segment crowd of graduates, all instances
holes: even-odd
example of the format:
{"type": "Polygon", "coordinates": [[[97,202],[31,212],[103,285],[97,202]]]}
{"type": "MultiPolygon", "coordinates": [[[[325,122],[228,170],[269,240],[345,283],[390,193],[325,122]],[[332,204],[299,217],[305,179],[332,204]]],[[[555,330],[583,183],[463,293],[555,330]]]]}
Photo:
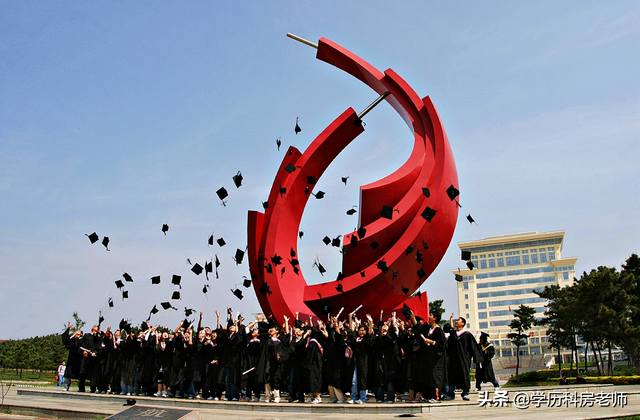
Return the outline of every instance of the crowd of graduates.
{"type": "Polygon", "coordinates": [[[465,318],[452,319],[441,328],[439,315],[431,313],[426,321],[406,310],[406,322],[393,314],[383,321],[383,312],[376,323],[370,315],[360,321],[352,312],[344,321],[330,316],[327,323],[311,317],[304,322],[296,318],[291,326],[287,316],[281,326],[272,318],[259,314],[255,320],[245,325],[242,316],[235,317],[229,308],[225,325],[221,325],[219,311],[215,328],[202,327],[203,312],[196,327],[185,318],[174,330],[150,325],[148,321],[135,328],[123,320],[116,331],[101,331],[100,326],[93,326],[90,333],[71,332],[71,323],[63,335],[63,342],[69,351],[64,386],[68,392],[71,379],[78,379],[78,392],[84,392],[88,380],[91,393],[108,393],[124,395],[154,395],[159,397],[201,398],[210,400],[249,401],[281,402],[281,392],[288,394],[288,402],[322,403],[322,395],[328,393],[331,403],[365,403],[368,393],[375,395],[375,401],[392,403],[397,401],[418,402],[435,402],[454,399],[456,389],[462,390],[461,398],[468,400],[471,362],[476,362],[476,388],[483,382],[490,382],[497,386],[491,365],[494,350],[484,333],[479,343],[465,327],[465,318]]]}

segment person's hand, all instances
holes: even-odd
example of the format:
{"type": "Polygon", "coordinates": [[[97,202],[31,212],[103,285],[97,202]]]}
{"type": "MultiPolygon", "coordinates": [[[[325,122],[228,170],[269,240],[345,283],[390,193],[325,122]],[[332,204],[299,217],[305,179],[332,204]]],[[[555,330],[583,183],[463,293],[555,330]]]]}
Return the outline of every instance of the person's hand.
{"type": "Polygon", "coordinates": [[[204,318],[203,317],[203,312],[200,312],[200,319],[204,318]]]}
{"type": "Polygon", "coordinates": [[[368,320],[371,322],[373,322],[372,316],[370,314],[366,314],[367,321],[368,320]]]}
{"type": "Polygon", "coordinates": [[[286,316],[283,316],[285,323],[289,324],[288,323],[290,319],[285,315],[286,316]]]}
{"type": "Polygon", "coordinates": [[[218,318],[220,317],[220,312],[217,310],[216,309],[215,313],[218,318]]]}
{"type": "Polygon", "coordinates": [[[70,322],[68,322],[68,328],[71,329],[72,325],[72,323],[70,322]]]}
{"type": "Polygon", "coordinates": [[[453,320],[454,316],[454,313],[452,313],[450,317],[450,320],[453,320]]]}
{"type": "Polygon", "coordinates": [[[232,308],[228,308],[228,314],[232,315],[233,311],[232,308]]]}

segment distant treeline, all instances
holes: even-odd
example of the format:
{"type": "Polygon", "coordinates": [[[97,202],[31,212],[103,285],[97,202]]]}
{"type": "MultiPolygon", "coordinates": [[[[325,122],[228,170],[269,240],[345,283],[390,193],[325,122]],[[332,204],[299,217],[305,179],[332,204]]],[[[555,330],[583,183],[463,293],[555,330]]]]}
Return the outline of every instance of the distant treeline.
{"type": "Polygon", "coordinates": [[[0,342],[0,367],[4,372],[7,369],[15,369],[16,373],[21,375],[22,370],[32,370],[40,372],[45,371],[55,371],[62,361],[67,361],[68,350],[64,347],[60,334],[52,334],[47,336],[16,340],[11,340],[0,342]]]}

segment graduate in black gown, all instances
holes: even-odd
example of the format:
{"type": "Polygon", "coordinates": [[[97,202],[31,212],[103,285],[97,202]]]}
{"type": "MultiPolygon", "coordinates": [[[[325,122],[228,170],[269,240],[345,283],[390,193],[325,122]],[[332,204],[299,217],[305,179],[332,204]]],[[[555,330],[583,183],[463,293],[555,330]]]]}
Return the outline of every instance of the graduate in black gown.
{"type": "Polygon", "coordinates": [[[499,389],[499,384],[496,380],[492,364],[492,359],[495,354],[494,346],[489,341],[489,335],[482,331],[480,338],[480,350],[482,357],[481,362],[476,365],[476,388],[480,391],[482,383],[492,383],[495,390],[499,389]]]}
{"type": "Polygon", "coordinates": [[[421,379],[421,391],[430,403],[440,401],[440,390],[447,385],[447,375],[446,352],[447,343],[442,329],[439,325],[440,319],[440,315],[429,312],[429,323],[423,323],[420,328],[420,338],[422,339],[419,375],[421,379]]]}
{"type": "Polygon", "coordinates": [[[471,333],[465,329],[466,321],[463,317],[460,317],[454,322],[452,313],[450,320],[452,328],[448,341],[450,362],[449,367],[449,385],[460,388],[462,392],[461,396],[463,400],[468,401],[470,388],[470,370],[472,358],[478,364],[482,359],[477,342],[471,333]]]}
{"type": "Polygon", "coordinates": [[[366,403],[367,399],[367,391],[369,388],[369,359],[372,348],[373,322],[371,315],[367,314],[368,326],[360,325],[357,329],[357,331],[354,335],[355,324],[353,312],[349,315],[350,327],[352,333],[349,338],[349,346],[352,350],[352,353],[355,364],[353,372],[351,400],[348,402],[359,404],[366,403]]]}
{"type": "Polygon", "coordinates": [[[63,344],[68,351],[68,355],[66,363],[65,380],[65,390],[68,391],[71,383],[71,379],[78,379],[79,376],[81,356],[79,348],[81,343],[82,331],[77,329],[72,335],[70,332],[72,325],[70,321],[68,324],[68,328],[63,332],[62,337],[63,344]]]}

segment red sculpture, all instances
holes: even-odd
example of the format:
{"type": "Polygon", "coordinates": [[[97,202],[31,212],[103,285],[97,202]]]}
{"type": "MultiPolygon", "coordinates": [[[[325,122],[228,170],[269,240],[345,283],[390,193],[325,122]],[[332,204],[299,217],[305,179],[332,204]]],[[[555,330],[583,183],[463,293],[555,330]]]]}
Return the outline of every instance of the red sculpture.
{"type": "MultiPolygon", "coordinates": [[[[317,58],[353,75],[381,95],[378,101],[386,100],[406,122],[414,135],[414,147],[409,159],[397,171],[383,179],[361,187],[359,211],[361,230],[343,236],[343,251],[342,274],[334,281],[308,286],[297,261],[297,244],[300,221],[306,204],[317,181],[336,156],[363,131],[360,114],[349,108],[326,128],[303,153],[292,146],[288,149],[275,178],[264,213],[250,211],[248,215],[248,256],[254,287],[263,310],[267,316],[272,315],[281,323],[283,316],[293,317],[297,310],[301,316],[335,314],[343,308],[346,314],[363,305],[360,313],[377,314],[382,308],[386,314],[398,307],[428,278],[445,254],[454,232],[458,213],[458,184],[455,164],[448,140],[437,111],[428,96],[422,99],[391,69],[380,72],[355,54],[322,37],[317,44],[317,58]]],[[[426,301],[426,293],[421,296],[420,302],[426,301]]],[[[298,39],[315,47],[312,43],[298,39]]]]}

